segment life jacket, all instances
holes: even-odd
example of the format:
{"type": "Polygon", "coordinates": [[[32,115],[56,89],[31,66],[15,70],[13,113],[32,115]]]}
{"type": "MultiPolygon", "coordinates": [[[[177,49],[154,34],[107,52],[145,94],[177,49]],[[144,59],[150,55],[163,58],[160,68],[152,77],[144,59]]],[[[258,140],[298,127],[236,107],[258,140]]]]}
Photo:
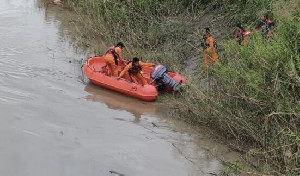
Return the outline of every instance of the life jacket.
{"type": "MultiPolygon", "coordinates": [[[[217,48],[217,41],[216,43],[215,38],[213,42],[213,46],[216,50],[217,48]]],[[[205,48],[205,49],[209,47],[210,46],[208,42],[207,44],[205,39],[205,45],[206,43],[205,48]]],[[[211,35],[211,37],[212,37],[212,36],[211,35]]],[[[206,37],[206,39],[207,39],[207,38],[206,37]]]]}
{"type": "Polygon", "coordinates": [[[206,42],[207,37],[205,36],[207,35],[203,35],[201,43],[201,45],[205,50],[208,46],[207,47],[208,44],[206,42]]]}
{"type": "Polygon", "coordinates": [[[116,66],[117,64],[118,66],[118,60],[119,56],[115,51],[115,46],[110,46],[112,47],[109,47],[107,52],[105,53],[108,54],[112,54],[114,58],[116,66]]]}
{"type": "MultiPolygon", "coordinates": [[[[204,34],[202,41],[201,42],[201,46],[205,49],[207,49],[209,47],[209,43],[206,43],[207,38],[204,34]]],[[[213,46],[217,49],[217,42],[214,40],[213,46]]]]}
{"type": "MultiPolygon", "coordinates": [[[[128,70],[129,74],[134,74],[132,75],[140,73],[142,71],[142,67],[140,65],[134,66],[136,65],[132,64],[132,67],[128,70]]],[[[132,62],[131,60],[128,64],[132,63],[132,62]]]]}
{"type": "Polygon", "coordinates": [[[236,35],[235,36],[237,41],[239,45],[241,45],[241,41],[242,42],[244,38],[243,34],[244,30],[240,29],[236,32],[236,35]]]}
{"type": "Polygon", "coordinates": [[[217,43],[214,39],[214,41],[213,45],[216,50],[217,48],[217,43]]]}
{"type": "Polygon", "coordinates": [[[271,25],[273,22],[272,21],[268,19],[266,23],[266,29],[269,30],[270,30],[271,25]]]}
{"type": "Polygon", "coordinates": [[[244,31],[239,32],[236,37],[237,38],[237,42],[238,42],[240,46],[245,38],[246,37],[247,37],[252,33],[250,31],[242,30],[244,31]]]}
{"type": "Polygon", "coordinates": [[[267,38],[268,35],[271,29],[271,27],[273,22],[272,21],[268,19],[269,20],[264,21],[262,27],[261,26],[262,30],[262,34],[267,38]],[[263,27],[264,25],[264,29],[263,27]]]}
{"type": "Polygon", "coordinates": [[[245,36],[248,36],[252,33],[250,31],[246,31],[246,30],[242,32],[242,34],[245,38],[245,36]]]}

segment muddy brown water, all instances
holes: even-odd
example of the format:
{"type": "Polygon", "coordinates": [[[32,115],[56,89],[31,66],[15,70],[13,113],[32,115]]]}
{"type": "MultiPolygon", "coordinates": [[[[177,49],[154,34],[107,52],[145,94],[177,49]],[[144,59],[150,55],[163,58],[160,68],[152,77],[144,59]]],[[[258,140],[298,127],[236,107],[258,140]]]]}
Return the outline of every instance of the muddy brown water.
{"type": "Polygon", "coordinates": [[[12,0],[8,1],[0,0],[0,120],[0,176],[104,176],[124,174],[130,176],[187,176],[210,175],[209,173],[219,173],[223,166],[220,160],[238,160],[238,155],[222,145],[210,139],[206,134],[195,130],[184,123],[168,116],[166,109],[156,102],[148,103],[127,97],[91,84],[84,84],[81,79],[81,72],[78,60],[87,56],[88,52],[74,48],[70,43],[70,36],[66,35],[70,27],[62,22],[59,17],[59,10],[55,10],[40,8],[40,4],[33,0],[12,0]]]}

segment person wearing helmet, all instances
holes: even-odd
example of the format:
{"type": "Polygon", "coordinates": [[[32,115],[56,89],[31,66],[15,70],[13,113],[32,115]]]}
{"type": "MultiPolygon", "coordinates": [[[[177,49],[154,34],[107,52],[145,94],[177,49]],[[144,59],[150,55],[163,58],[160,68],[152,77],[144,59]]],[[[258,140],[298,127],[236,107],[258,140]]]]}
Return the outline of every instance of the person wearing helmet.
{"type": "Polygon", "coordinates": [[[108,50],[105,55],[105,59],[106,63],[105,67],[108,66],[108,75],[111,76],[117,77],[118,75],[118,67],[119,63],[123,63],[123,59],[121,51],[123,50],[121,49],[125,47],[125,46],[122,42],[118,42],[117,45],[109,47],[108,50]]]}
{"type": "Polygon", "coordinates": [[[142,72],[142,67],[145,66],[154,66],[154,64],[152,63],[145,63],[139,60],[140,59],[136,57],[132,59],[133,60],[129,62],[120,74],[118,78],[119,79],[127,74],[128,74],[132,81],[133,82],[137,84],[139,84],[146,85],[147,83],[146,79],[143,77],[142,72]]]}
{"type": "Polygon", "coordinates": [[[210,33],[210,29],[209,28],[205,28],[201,31],[204,33],[203,38],[203,44],[204,62],[204,67],[206,75],[208,78],[208,73],[209,63],[211,59],[213,60],[215,64],[217,64],[219,60],[218,56],[214,39],[210,33]]]}

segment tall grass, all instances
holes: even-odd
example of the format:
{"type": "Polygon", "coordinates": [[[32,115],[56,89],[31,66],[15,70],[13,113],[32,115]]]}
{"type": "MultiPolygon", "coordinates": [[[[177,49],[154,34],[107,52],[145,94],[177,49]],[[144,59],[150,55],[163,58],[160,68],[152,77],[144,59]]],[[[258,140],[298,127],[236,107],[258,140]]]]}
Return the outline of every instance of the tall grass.
{"type": "MultiPolygon", "coordinates": [[[[67,0],[63,3],[63,7],[73,10],[85,21],[83,25],[87,25],[86,28],[90,28],[89,33],[94,38],[99,38],[99,36],[110,45],[119,41],[123,41],[126,45],[126,51],[127,57],[131,58],[135,56],[141,57],[148,60],[166,65],[171,70],[183,70],[181,66],[184,62],[189,54],[190,47],[186,44],[186,41],[194,38],[194,32],[197,27],[194,23],[203,11],[203,0],[183,1],[160,1],[162,0],[146,1],[141,0],[135,1],[131,0],[121,1],[89,0],[90,1],[74,0],[67,0]],[[93,21],[94,23],[88,22],[93,21]]],[[[104,53],[100,49],[97,53],[104,53]]]]}
{"type": "Polygon", "coordinates": [[[266,170],[266,172],[275,175],[285,174],[292,175],[299,175],[300,160],[299,162],[300,148],[300,81],[299,77],[300,69],[300,17],[300,1],[290,0],[286,5],[286,1],[278,1],[272,7],[274,16],[277,22],[273,41],[267,41],[263,39],[260,32],[257,33],[253,32],[248,47],[239,47],[234,40],[223,41],[222,46],[225,51],[224,58],[221,65],[214,68],[214,78],[203,85],[199,82],[191,85],[190,89],[186,90],[183,94],[184,101],[177,104],[180,113],[187,118],[216,127],[222,131],[224,135],[231,139],[235,139],[241,143],[249,142],[253,144],[253,149],[247,153],[252,156],[261,157],[264,162],[258,164],[261,166],[275,168],[275,170],[266,170]]]}
{"type": "Polygon", "coordinates": [[[187,60],[198,59],[197,70],[193,70],[193,75],[186,75],[190,85],[184,90],[180,92],[181,97],[174,97],[171,106],[176,114],[190,122],[195,122],[212,126],[220,131],[228,139],[233,139],[243,144],[251,145],[251,149],[247,151],[249,158],[253,156],[261,159],[256,164],[265,173],[275,175],[285,174],[290,175],[300,175],[300,163],[299,159],[300,151],[300,79],[299,75],[300,71],[300,3],[296,0],[208,0],[155,0],[151,1],[143,0],[117,0],[113,1],[103,0],[65,0],[63,4],[65,8],[75,11],[82,19],[92,36],[101,37],[107,42],[126,41],[126,49],[130,56],[136,55],[165,65],[172,70],[180,70],[189,73],[187,60]],[[238,20],[252,29],[263,12],[268,12],[276,23],[273,41],[265,41],[259,32],[252,31],[250,42],[247,47],[241,47],[233,40],[222,36],[224,40],[218,44],[223,51],[220,55],[221,64],[212,67],[211,77],[207,80],[202,73],[202,58],[198,50],[200,43],[199,28],[204,26],[199,26],[202,16],[212,12],[225,14],[227,27],[232,27],[238,20]]]}

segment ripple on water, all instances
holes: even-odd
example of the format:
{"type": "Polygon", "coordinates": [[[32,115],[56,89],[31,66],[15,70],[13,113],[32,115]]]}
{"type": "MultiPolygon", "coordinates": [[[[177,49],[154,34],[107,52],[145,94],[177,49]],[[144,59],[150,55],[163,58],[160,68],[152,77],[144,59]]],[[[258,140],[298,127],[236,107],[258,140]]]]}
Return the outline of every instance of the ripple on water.
{"type": "Polygon", "coordinates": [[[22,15],[21,11],[22,12],[20,9],[8,9],[0,11],[0,17],[2,18],[13,17],[17,17],[22,15]]]}
{"type": "MultiPolygon", "coordinates": [[[[50,69],[51,68],[44,68],[26,64],[21,62],[20,60],[15,59],[11,57],[5,57],[0,60],[0,68],[1,72],[0,73],[0,77],[4,78],[8,78],[19,79],[28,78],[41,77],[41,79],[46,78],[44,77],[49,77],[53,78],[57,80],[64,80],[68,78],[72,78],[74,77],[74,73],[62,71],[54,67],[50,69]]],[[[0,57],[1,55],[1,50],[0,52],[0,57]]]]}
{"type": "Polygon", "coordinates": [[[0,67],[1,71],[0,73],[0,77],[7,78],[17,79],[28,78],[36,77],[38,74],[39,73],[35,72],[33,68],[27,65],[19,64],[13,60],[5,60],[6,63],[0,62],[0,67]]]}
{"type": "Polygon", "coordinates": [[[23,53],[23,51],[18,50],[20,49],[14,48],[0,48],[0,56],[11,56],[18,55],[23,53]]]}
{"type": "Polygon", "coordinates": [[[29,100],[34,99],[31,97],[33,97],[32,93],[27,92],[23,90],[18,90],[18,88],[13,89],[12,87],[5,85],[1,85],[0,88],[0,100],[4,102],[17,102],[18,100],[22,100],[26,99],[29,100]]]}

